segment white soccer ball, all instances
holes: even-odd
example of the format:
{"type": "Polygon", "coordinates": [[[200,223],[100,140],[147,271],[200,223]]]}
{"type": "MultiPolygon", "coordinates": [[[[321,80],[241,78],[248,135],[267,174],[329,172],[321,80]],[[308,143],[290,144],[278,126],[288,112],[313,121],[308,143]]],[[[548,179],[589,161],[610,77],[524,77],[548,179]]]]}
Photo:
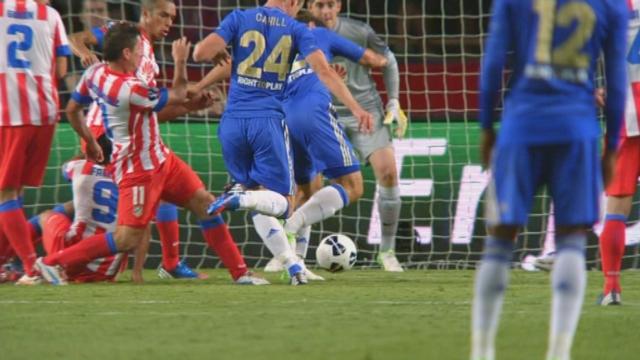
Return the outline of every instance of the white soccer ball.
{"type": "Polygon", "coordinates": [[[355,244],[348,236],[341,234],[333,234],[323,238],[316,250],[316,259],[319,266],[331,272],[337,272],[351,269],[355,263],[357,258],[357,249],[355,244]]]}

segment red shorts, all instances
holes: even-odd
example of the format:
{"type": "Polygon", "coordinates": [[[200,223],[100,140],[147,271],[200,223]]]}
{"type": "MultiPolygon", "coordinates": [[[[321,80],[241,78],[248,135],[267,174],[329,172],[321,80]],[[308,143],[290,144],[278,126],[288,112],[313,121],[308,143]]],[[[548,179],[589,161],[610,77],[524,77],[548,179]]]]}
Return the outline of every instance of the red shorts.
{"type": "Polygon", "coordinates": [[[72,221],[65,215],[60,213],[52,213],[45,222],[42,234],[42,240],[44,249],[47,254],[52,254],[62,250],[71,244],[66,244],[66,235],[72,225],[72,221]]]}
{"type": "Polygon", "coordinates": [[[134,227],[146,227],[155,216],[160,200],[181,206],[185,205],[193,196],[197,190],[204,189],[204,185],[196,173],[188,165],[171,151],[159,169],[141,174],[128,175],[119,183],[118,220],[118,225],[122,225],[134,227]]]}
{"type": "Polygon", "coordinates": [[[611,183],[606,190],[607,196],[631,196],[635,194],[640,174],[640,136],[638,137],[622,137],[618,152],[618,156],[616,164],[615,174],[611,183]]]}
{"type": "Polygon", "coordinates": [[[0,126],[0,189],[18,189],[24,186],[40,186],[42,182],[48,160],[55,129],[55,125],[47,125],[43,126],[0,126]]]}

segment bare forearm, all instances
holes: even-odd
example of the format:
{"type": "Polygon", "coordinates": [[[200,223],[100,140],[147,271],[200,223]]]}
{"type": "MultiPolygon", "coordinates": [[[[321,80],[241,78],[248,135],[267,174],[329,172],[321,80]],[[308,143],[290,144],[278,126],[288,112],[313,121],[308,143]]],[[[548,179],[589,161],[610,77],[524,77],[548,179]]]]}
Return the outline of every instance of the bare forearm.
{"type": "Polygon", "coordinates": [[[316,73],[320,79],[335,97],[344,105],[353,112],[355,110],[361,108],[357,102],[354,98],[340,77],[332,70],[328,69],[323,70],[316,73]]]}
{"type": "Polygon", "coordinates": [[[207,74],[196,86],[197,90],[201,91],[219,82],[230,78],[231,74],[231,63],[226,63],[217,66],[207,73],[207,74]]]}
{"type": "Polygon", "coordinates": [[[81,138],[87,142],[93,141],[93,136],[87,127],[84,121],[84,117],[82,114],[82,110],[77,110],[74,108],[70,109],[68,108],[66,112],[69,122],[72,127],[81,138]]]}
{"type": "Polygon", "coordinates": [[[172,120],[184,115],[190,112],[188,108],[181,104],[175,104],[171,105],[167,105],[157,114],[158,122],[164,122],[172,120]]]}
{"type": "Polygon", "coordinates": [[[97,44],[97,41],[93,35],[88,34],[85,32],[80,32],[78,33],[74,33],[69,36],[69,43],[72,53],[77,56],[81,57],[89,55],[91,51],[86,43],[92,41],[91,45],[97,44]]]}
{"type": "Polygon", "coordinates": [[[56,75],[58,79],[61,79],[65,77],[67,73],[68,67],[68,61],[66,57],[60,57],[56,58],[56,75]]]}

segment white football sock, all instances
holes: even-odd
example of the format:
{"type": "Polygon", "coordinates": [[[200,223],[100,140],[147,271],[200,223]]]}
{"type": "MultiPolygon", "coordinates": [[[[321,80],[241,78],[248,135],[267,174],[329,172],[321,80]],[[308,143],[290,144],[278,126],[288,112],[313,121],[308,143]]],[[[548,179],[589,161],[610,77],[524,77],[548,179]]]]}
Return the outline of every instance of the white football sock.
{"type": "Polygon", "coordinates": [[[283,263],[286,268],[298,262],[298,260],[293,250],[288,241],[282,225],[277,218],[256,213],[253,216],[253,220],[256,231],[263,241],[265,245],[273,255],[276,258],[283,263]]]}
{"type": "Polygon", "coordinates": [[[258,190],[254,191],[247,191],[240,195],[240,209],[245,210],[251,210],[269,216],[280,217],[288,211],[289,205],[285,196],[270,190],[258,190]]]}
{"type": "Polygon", "coordinates": [[[296,210],[286,222],[285,226],[285,230],[290,233],[297,233],[303,227],[312,225],[334,215],[338,211],[348,204],[348,197],[346,192],[342,186],[338,184],[332,184],[332,185],[324,187],[312,195],[309,200],[296,210]]]}
{"type": "Polygon", "coordinates": [[[513,242],[494,238],[488,236],[485,246],[483,258],[476,274],[472,314],[472,360],[493,360],[495,356],[495,339],[502,307],[505,290],[508,284],[510,263],[512,255],[513,242]]]}
{"type": "Polygon", "coordinates": [[[549,346],[547,354],[547,360],[569,360],[573,340],[580,316],[583,301],[586,282],[585,259],[585,252],[586,234],[572,234],[563,236],[556,236],[557,253],[552,274],[552,284],[553,292],[551,322],[549,337],[549,346]]]}
{"type": "Polygon", "coordinates": [[[401,208],[400,190],[398,186],[392,187],[383,187],[382,185],[378,185],[378,197],[377,202],[381,226],[381,238],[380,251],[385,252],[391,250],[395,250],[396,243],[395,242],[401,208]]]}
{"type": "Polygon", "coordinates": [[[305,260],[307,255],[309,245],[311,230],[311,226],[305,226],[298,231],[296,235],[296,255],[305,260]]]}

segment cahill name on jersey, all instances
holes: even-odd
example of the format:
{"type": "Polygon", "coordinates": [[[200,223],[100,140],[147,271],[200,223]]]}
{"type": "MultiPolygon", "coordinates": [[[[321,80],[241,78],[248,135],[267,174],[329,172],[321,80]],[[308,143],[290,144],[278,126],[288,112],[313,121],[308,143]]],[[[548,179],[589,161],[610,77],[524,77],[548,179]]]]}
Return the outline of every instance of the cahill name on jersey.
{"type": "Polygon", "coordinates": [[[299,51],[304,58],[317,49],[315,39],[306,26],[298,22],[278,8],[259,7],[251,10],[237,10],[226,16],[215,32],[233,47],[232,75],[229,96],[225,116],[254,117],[258,114],[265,117],[273,116],[282,117],[283,113],[279,99],[283,94],[285,83],[295,56],[299,51]]]}

